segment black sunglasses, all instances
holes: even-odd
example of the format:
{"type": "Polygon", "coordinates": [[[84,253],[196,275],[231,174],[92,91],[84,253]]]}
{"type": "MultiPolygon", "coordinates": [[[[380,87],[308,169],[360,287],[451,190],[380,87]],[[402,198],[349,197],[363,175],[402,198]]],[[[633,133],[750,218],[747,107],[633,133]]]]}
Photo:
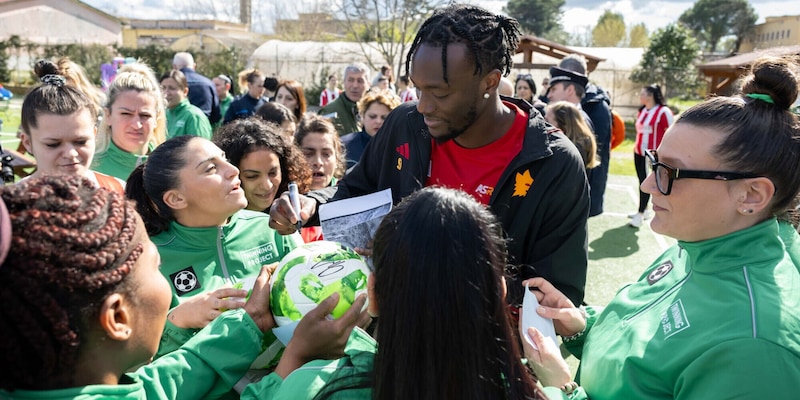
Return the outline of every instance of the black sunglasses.
{"type": "Polygon", "coordinates": [[[645,150],[645,154],[650,162],[655,178],[658,189],[663,195],[670,195],[673,181],[679,179],[697,179],[720,180],[726,181],[760,177],[758,175],[747,173],[728,172],[693,170],[680,169],[672,167],[666,164],[659,162],[656,150],[645,150]]]}

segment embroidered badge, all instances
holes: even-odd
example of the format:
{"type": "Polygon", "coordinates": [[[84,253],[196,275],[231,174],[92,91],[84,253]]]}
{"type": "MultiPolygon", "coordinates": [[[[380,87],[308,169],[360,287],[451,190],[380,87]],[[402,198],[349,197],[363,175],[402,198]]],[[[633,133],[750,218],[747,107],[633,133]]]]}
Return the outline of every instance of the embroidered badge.
{"type": "Polygon", "coordinates": [[[531,176],[530,172],[531,171],[527,170],[523,173],[516,173],[514,191],[512,197],[525,197],[527,194],[534,180],[531,176]]]}
{"type": "Polygon", "coordinates": [[[174,273],[169,276],[169,278],[176,292],[180,296],[189,293],[202,287],[191,265],[182,270],[174,273]]]}
{"type": "Polygon", "coordinates": [[[680,332],[689,328],[690,324],[688,320],[681,300],[679,299],[671,305],[661,316],[661,321],[662,329],[666,339],[680,332]]]}
{"type": "Polygon", "coordinates": [[[648,274],[647,279],[649,285],[652,285],[661,279],[669,273],[673,269],[673,265],[670,261],[666,261],[660,265],[648,274]]]}

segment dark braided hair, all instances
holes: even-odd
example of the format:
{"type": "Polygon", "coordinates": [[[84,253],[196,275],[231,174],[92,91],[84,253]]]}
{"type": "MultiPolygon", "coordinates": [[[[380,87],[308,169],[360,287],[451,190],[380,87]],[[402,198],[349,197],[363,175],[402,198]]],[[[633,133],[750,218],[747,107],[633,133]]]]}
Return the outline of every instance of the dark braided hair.
{"type": "Polygon", "coordinates": [[[444,74],[443,80],[448,83],[447,68],[447,48],[450,43],[465,43],[471,52],[475,62],[475,75],[496,69],[500,70],[503,76],[508,75],[513,65],[512,58],[516,51],[519,41],[520,32],[518,22],[514,19],[492,13],[480,7],[472,5],[455,4],[437,11],[422,24],[411,46],[406,59],[405,73],[409,73],[410,65],[416,51],[422,44],[426,44],[442,48],[442,59],[444,74]]]}
{"type": "Polygon", "coordinates": [[[0,361],[7,371],[0,375],[0,389],[9,390],[19,389],[42,390],[70,387],[79,352],[93,326],[90,321],[97,319],[100,304],[112,292],[130,293],[132,289],[126,279],[143,250],[144,228],[133,207],[120,194],[96,187],[89,180],[75,176],[43,176],[0,188],[0,195],[8,208],[12,225],[12,245],[7,258],[0,268],[0,300],[3,305],[0,315],[0,361]]]}

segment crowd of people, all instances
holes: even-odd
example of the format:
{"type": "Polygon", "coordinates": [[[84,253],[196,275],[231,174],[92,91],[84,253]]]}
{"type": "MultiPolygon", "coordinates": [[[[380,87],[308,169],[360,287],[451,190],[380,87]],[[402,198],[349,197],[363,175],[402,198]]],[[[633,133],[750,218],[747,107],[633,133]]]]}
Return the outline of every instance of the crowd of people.
{"type": "Polygon", "coordinates": [[[792,398],[800,375],[800,236],[784,215],[795,206],[800,184],[800,119],[788,110],[800,93],[796,62],[780,58],[760,58],[742,82],[741,94],[707,100],[673,117],[657,84],[642,88],[634,158],[641,189],[639,208],[629,223],[636,228],[648,219],[654,231],[678,240],[605,306],[584,304],[587,274],[587,219],[602,214],[611,140],[610,96],[589,80],[584,58],[572,54],[553,67],[540,92],[530,74],[509,79],[520,34],[518,21],[475,6],[455,4],[439,9],[419,26],[398,79],[389,65],[372,77],[368,65],[353,61],[340,75],[330,74],[313,113],[302,84],[249,69],[238,74],[238,94],[230,75],[202,76],[189,53],[176,53],[171,70],[157,76],[145,63],[125,64],[104,93],[89,85],[80,66],[63,59],[38,61],[34,70],[42,82],[26,93],[21,112],[21,142],[37,163],[36,173],[0,190],[0,297],[6,305],[0,315],[0,361],[12,367],[0,380],[0,398],[297,399],[607,399],[792,398]],[[369,247],[355,249],[372,263],[367,292],[339,319],[327,318],[339,298],[335,293],[302,318],[286,347],[275,337],[267,283],[278,262],[298,245],[326,238],[319,221],[319,206],[389,188],[395,208],[382,220],[369,247]],[[524,323],[521,304],[532,293],[542,306],[530,311],[553,321],[564,348],[581,360],[579,371],[571,371],[557,344],[524,323]],[[256,282],[251,294],[229,284],[251,278],[256,282]],[[297,184],[299,198],[289,199],[289,183],[297,184]]]}

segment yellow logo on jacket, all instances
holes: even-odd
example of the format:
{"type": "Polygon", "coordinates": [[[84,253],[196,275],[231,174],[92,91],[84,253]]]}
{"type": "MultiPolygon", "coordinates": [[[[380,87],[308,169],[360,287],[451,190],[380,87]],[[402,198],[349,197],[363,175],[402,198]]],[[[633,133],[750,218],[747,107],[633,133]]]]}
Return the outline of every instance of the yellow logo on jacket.
{"type": "Polygon", "coordinates": [[[525,197],[527,194],[534,180],[531,175],[529,170],[527,170],[523,173],[516,173],[514,190],[513,197],[525,197]]]}

